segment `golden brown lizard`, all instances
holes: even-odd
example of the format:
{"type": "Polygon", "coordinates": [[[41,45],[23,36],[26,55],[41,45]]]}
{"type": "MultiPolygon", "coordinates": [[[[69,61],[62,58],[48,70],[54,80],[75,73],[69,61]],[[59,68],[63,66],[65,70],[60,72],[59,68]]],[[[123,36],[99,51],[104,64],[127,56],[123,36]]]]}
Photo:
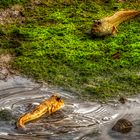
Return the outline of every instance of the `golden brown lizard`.
{"type": "Polygon", "coordinates": [[[50,98],[44,101],[38,105],[33,109],[34,110],[21,116],[18,120],[16,126],[17,124],[17,128],[24,128],[24,124],[31,121],[41,117],[43,115],[47,113],[51,114],[52,113],[60,109],[64,104],[64,100],[59,97],[56,95],[52,95],[50,98]]]}
{"type": "Polygon", "coordinates": [[[91,30],[89,32],[91,35],[100,37],[103,36],[114,34],[116,33],[117,29],[116,27],[121,23],[122,23],[122,22],[134,17],[139,14],[140,14],[140,11],[136,10],[121,10],[123,11],[119,11],[114,14],[114,15],[107,17],[104,18],[100,20],[95,21],[93,25],[92,26],[91,30]]]}

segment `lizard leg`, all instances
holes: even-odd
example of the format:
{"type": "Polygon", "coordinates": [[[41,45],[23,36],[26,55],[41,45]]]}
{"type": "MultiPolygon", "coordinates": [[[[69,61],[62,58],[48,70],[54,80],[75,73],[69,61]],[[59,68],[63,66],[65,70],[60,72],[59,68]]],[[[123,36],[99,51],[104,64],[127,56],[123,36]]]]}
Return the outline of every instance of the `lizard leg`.
{"type": "Polygon", "coordinates": [[[114,25],[112,28],[112,34],[115,35],[117,31],[118,32],[117,28],[115,26],[114,25]]]}

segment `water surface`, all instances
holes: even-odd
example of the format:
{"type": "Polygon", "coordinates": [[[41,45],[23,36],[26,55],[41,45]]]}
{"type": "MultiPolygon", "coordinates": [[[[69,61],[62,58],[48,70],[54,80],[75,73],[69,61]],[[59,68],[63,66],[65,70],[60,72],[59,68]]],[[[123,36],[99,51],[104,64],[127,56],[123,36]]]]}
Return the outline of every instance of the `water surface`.
{"type": "Polygon", "coordinates": [[[108,103],[88,102],[78,98],[78,96],[73,93],[67,92],[61,89],[57,88],[50,88],[41,84],[37,84],[28,79],[18,76],[9,78],[7,81],[0,80],[0,110],[4,110],[8,111],[11,117],[7,118],[2,118],[0,114],[0,139],[13,140],[47,140],[45,139],[52,140],[113,140],[130,140],[134,139],[136,140],[140,139],[140,112],[139,114],[140,106],[140,98],[139,96],[132,98],[128,99],[125,104],[122,104],[117,101],[109,101],[108,103]],[[49,98],[53,93],[58,93],[65,101],[65,106],[60,110],[50,115],[46,115],[39,119],[35,121],[29,123],[25,125],[25,129],[21,130],[17,130],[15,127],[15,123],[19,116],[20,116],[26,112],[28,112],[45,99],[49,98]],[[119,118],[125,118],[129,120],[133,123],[133,127],[132,131],[126,134],[120,134],[122,133],[112,131],[111,129],[116,122],[119,118]]]}

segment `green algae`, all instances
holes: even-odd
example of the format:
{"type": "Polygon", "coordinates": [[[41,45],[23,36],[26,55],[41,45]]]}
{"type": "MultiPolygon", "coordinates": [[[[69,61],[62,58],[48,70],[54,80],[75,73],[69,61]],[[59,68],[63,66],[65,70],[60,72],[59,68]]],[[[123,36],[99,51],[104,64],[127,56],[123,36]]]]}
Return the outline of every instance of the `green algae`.
{"type": "Polygon", "coordinates": [[[137,17],[121,24],[118,28],[119,31],[116,36],[110,36],[103,38],[93,38],[85,34],[86,30],[90,29],[93,20],[99,19],[105,16],[113,14],[114,12],[124,8],[131,9],[138,9],[138,4],[129,2],[124,3],[118,2],[114,0],[110,1],[105,0],[103,1],[97,0],[99,1],[64,1],[47,1],[43,0],[41,4],[32,6],[28,3],[25,7],[24,15],[26,16],[26,20],[22,25],[18,24],[7,25],[7,27],[1,27],[0,34],[1,43],[0,44],[2,51],[7,50],[17,57],[15,59],[12,63],[13,67],[29,77],[39,80],[43,80],[53,85],[60,86],[68,90],[78,93],[83,96],[92,95],[93,98],[104,99],[117,96],[128,95],[139,93],[140,89],[140,78],[139,74],[140,54],[139,50],[140,46],[140,29],[139,27],[140,17],[137,17]],[[117,52],[121,53],[120,54],[119,58],[115,59],[111,56],[117,52]]]}

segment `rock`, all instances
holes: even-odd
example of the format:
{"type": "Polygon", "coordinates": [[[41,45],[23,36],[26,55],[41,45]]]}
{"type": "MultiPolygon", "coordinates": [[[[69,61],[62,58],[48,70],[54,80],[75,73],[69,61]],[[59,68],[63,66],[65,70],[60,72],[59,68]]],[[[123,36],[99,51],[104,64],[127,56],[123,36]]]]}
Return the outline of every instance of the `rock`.
{"type": "Polygon", "coordinates": [[[101,119],[104,121],[109,121],[111,119],[109,117],[105,117],[101,119]]]}
{"type": "Polygon", "coordinates": [[[118,0],[118,2],[127,2],[127,0],[118,0]]]}
{"type": "Polygon", "coordinates": [[[0,121],[10,121],[14,119],[14,117],[11,111],[9,110],[3,109],[5,110],[0,110],[0,121]]]}
{"type": "Polygon", "coordinates": [[[121,120],[120,118],[112,128],[113,131],[116,131],[122,133],[127,133],[131,131],[133,126],[133,125],[129,120],[122,118],[121,120]]]}
{"type": "Polygon", "coordinates": [[[0,72],[0,80],[5,80],[7,77],[8,76],[0,72]]]}
{"type": "Polygon", "coordinates": [[[123,104],[126,104],[124,103],[128,100],[124,97],[120,97],[119,102],[123,104]]]}
{"type": "Polygon", "coordinates": [[[41,0],[35,0],[32,2],[36,5],[40,5],[43,4],[41,0]]]}

